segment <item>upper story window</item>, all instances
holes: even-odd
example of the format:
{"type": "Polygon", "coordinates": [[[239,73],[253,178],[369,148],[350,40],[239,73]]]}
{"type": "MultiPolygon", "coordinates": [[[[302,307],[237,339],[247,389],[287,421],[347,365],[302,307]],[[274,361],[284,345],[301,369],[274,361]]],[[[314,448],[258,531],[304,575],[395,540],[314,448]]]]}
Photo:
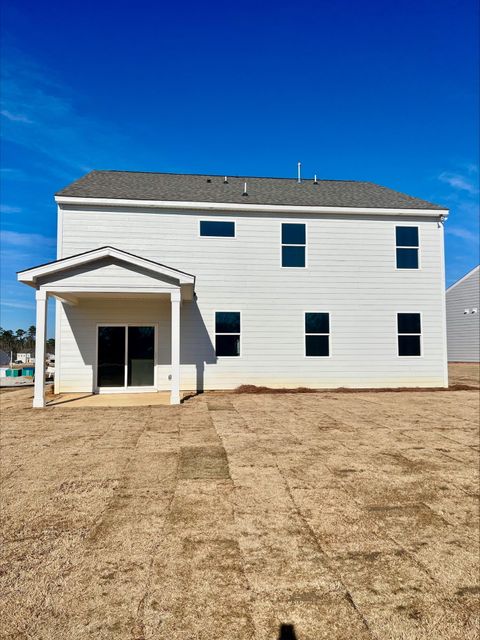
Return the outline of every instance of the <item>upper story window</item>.
{"type": "Polygon", "coordinates": [[[397,313],[397,320],[398,342],[398,356],[421,356],[421,317],[420,313],[397,313]]]}
{"type": "Polygon", "coordinates": [[[200,220],[200,236],[205,237],[235,237],[235,222],[233,221],[200,220]]]}
{"type": "Polygon", "coordinates": [[[215,314],[215,344],[216,356],[227,356],[229,357],[240,356],[240,339],[241,327],[240,312],[228,311],[217,311],[215,314]]]}
{"type": "Polygon", "coordinates": [[[328,357],[330,354],[329,344],[330,336],[330,328],[329,313],[321,312],[305,312],[305,356],[328,357]]]}
{"type": "Polygon", "coordinates": [[[306,225],[294,223],[282,223],[282,267],[306,267],[306,225]]]}
{"type": "Polygon", "coordinates": [[[419,236],[418,227],[414,226],[396,226],[396,263],[397,269],[419,269],[419,236]]]}

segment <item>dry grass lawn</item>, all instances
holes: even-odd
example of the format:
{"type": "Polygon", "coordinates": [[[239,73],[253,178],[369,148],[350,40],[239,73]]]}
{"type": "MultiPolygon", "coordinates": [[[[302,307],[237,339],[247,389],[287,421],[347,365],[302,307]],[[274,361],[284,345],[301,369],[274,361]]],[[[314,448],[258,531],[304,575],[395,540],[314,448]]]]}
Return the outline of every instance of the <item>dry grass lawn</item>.
{"type": "MultiPolygon", "coordinates": [[[[464,640],[478,638],[478,437],[478,391],[339,393],[259,395],[207,394],[189,400],[179,407],[65,408],[59,406],[40,411],[30,409],[31,389],[2,393],[2,558],[0,566],[1,637],[11,639],[220,640],[335,639],[464,640]]],[[[459,364],[452,368],[452,382],[471,383],[479,367],[459,364]]]]}

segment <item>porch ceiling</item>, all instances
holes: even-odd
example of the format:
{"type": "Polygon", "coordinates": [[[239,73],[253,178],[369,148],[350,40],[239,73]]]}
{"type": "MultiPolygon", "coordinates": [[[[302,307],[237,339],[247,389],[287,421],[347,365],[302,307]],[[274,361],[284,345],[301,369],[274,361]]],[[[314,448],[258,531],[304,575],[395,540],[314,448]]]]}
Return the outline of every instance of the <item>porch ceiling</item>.
{"type": "MultiPolygon", "coordinates": [[[[170,299],[170,292],[152,291],[141,292],[121,291],[85,291],[73,290],[69,291],[49,290],[50,295],[64,303],[72,305],[76,305],[83,300],[128,300],[126,301],[143,300],[170,299]]],[[[191,297],[186,290],[186,286],[180,289],[183,300],[190,300],[191,297]]]]}

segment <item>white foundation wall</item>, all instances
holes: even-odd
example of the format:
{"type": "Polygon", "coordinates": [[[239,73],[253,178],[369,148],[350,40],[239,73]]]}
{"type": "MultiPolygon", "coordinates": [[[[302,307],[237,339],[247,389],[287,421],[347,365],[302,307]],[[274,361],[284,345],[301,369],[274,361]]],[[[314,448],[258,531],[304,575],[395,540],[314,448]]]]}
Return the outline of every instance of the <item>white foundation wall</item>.
{"type": "MultiPolygon", "coordinates": [[[[59,223],[61,257],[109,245],[196,275],[196,301],[181,303],[181,388],[230,389],[244,383],[270,386],[351,387],[440,386],[447,384],[443,262],[443,227],[437,220],[326,215],[312,216],[253,214],[224,215],[193,212],[167,212],[156,209],[110,209],[62,207],[59,223]],[[215,358],[214,311],[241,311],[241,357],[215,358]],[[331,315],[330,358],[304,357],[304,312],[327,312],[331,315]],[[281,268],[281,222],[305,222],[307,226],[307,268],[281,268]],[[396,315],[400,311],[422,313],[422,357],[398,357],[396,315]],[[395,225],[418,225],[420,236],[420,269],[411,271],[395,269],[395,225]],[[199,238],[199,221],[211,219],[236,220],[236,238],[199,238]]],[[[78,306],[62,309],[58,323],[59,391],[92,391],[97,323],[159,323],[158,344],[157,388],[169,389],[170,335],[170,306],[167,298],[163,301],[81,301],[78,306]]]]}

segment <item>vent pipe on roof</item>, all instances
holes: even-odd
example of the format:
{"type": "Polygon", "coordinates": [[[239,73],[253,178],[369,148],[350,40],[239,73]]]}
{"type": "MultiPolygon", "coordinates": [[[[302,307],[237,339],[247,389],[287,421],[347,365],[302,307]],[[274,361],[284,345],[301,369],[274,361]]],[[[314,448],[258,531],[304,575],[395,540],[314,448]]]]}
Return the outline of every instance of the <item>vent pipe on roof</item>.
{"type": "Polygon", "coordinates": [[[244,190],[242,195],[244,196],[248,196],[247,187],[247,182],[245,182],[244,185],[244,190]]]}
{"type": "Polygon", "coordinates": [[[317,175],[318,174],[314,174],[314,184],[318,184],[317,175]]]}
{"type": "Polygon", "coordinates": [[[226,176],[224,176],[224,184],[228,184],[228,177],[226,176]]]}
{"type": "Polygon", "coordinates": [[[298,162],[297,165],[297,182],[300,183],[301,183],[301,162],[298,162]]]}

